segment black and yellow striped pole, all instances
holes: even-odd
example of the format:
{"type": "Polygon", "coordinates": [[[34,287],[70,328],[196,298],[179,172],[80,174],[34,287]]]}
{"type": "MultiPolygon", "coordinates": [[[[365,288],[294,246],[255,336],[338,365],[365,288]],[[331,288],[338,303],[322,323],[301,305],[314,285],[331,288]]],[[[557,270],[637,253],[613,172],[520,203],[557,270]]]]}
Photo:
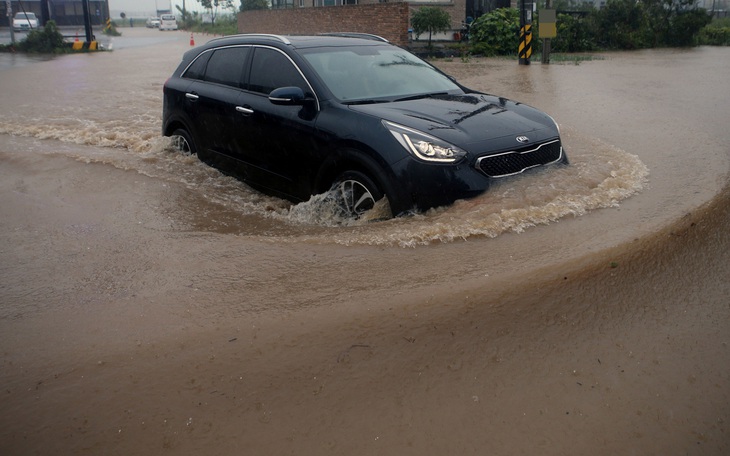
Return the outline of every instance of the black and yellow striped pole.
{"type": "Polygon", "coordinates": [[[532,22],[533,0],[520,0],[520,29],[518,55],[520,65],[529,65],[532,52],[532,22]]]}

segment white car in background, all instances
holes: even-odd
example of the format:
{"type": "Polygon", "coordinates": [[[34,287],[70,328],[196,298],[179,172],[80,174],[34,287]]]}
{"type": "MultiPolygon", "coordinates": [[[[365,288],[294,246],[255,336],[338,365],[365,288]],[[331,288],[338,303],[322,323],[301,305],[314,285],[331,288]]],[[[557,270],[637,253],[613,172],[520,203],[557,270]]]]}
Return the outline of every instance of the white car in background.
{"type": "Polygon", "coordinates": [[[35,14],[31,12],[19,12],[14,16],[12,24],[14,31],[29,31],[37,29],[39,21],[35,14]]]}
{"type": "Polygon", "coordinates": [[[178,27],[175,15],[170,14],[166,14],[160,16],[159,30],[177,30],[178,27]]]}
{"type": "Polygon", "coordinates": [[[158,28],[160,25],[160,19],[157,17],[151,17],[147,19],[146,23],[146,27],[149,28],[158,28]]]}

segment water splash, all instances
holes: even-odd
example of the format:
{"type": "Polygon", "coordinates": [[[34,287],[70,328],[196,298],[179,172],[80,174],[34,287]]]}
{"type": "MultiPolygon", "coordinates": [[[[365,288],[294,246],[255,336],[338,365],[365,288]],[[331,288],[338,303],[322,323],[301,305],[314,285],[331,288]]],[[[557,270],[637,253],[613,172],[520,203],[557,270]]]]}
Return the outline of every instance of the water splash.
{"type": "MultiPolygon", "coordinates": [[[[288,240],[349,245],[376,245],[410,247],[440,242],[445,243],[477,237],[495,237],[506,232],[520,233],[532,227],[553,223],[565,217],[578,217],[594,210],[617,206],[619,202],[642,190],[647,182],[648,169],[636,156],[592,138],[583,137],[564,127],[564,144],[568,145],[571,165],[535,170],[522,175],[496,181],[492,188],[482,196],[425,212],[383,221],[389,212],[387,200],[382,200],[375,208],[356,220],[344,216],[330,193],[314,196],[307,202],[296,204],[264,195],[204,164],[194,156],[181,154],[174,149],[170,139],[159,136],[159,119],[150,114],[141,114],[126,121],[93,121],[59,117],[48,119],[42,125],[39,119],[17,119],[0,123],[0,133],[78,145],[83,147],[43,147],[49,152],[62,153],[85,162],[103,163],[149,176],[179,183],[203,195],[210,203],[240,214],[269,220],[266,235],[288,240]],[[279,229],[270,223],[281,224],[279,229]]],[[[215,226],[201,228],[215,230],[215,226]]]]}

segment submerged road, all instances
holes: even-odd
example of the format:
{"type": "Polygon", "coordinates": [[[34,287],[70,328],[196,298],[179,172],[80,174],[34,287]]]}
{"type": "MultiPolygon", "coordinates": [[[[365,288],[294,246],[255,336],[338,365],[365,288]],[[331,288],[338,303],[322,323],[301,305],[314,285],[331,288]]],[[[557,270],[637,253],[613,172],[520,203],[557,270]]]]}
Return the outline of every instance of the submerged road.
{"type": "MultiPolygon", "coordinates": [[[[730,70],[730,49],[707,48],[604,54],[583,64],[520,67],[513,61],[486,59],[435,63],[467,85],[527,102],[551,113],[560,123],[572,162],[570,170],[535,174],[506,182],[484,197],[408,219],[340,228],[295,221],[286,203],[260,195],[190,158],[171,153],[159,137],[162,84],[189,46],[183,32],[156,46],[121,46],[111,53],[67,56],[1,70],[0,89],[12,103],[0,106],[0,454],[191,454],[404,455],[727,454],[730,450],[730,224],[728,104],[718,95],[730,70]]],[[[140,29],[119,40],[135,44],[160,35],[140,29]]]]}

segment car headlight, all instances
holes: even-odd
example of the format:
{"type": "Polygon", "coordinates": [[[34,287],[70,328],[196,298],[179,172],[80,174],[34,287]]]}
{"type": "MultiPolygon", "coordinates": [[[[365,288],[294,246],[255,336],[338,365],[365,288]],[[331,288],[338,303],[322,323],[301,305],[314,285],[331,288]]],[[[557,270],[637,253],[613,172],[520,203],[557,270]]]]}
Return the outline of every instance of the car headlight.
{"type": "Polygon", "coordinates": [[[466,155],[465,151],[451,144],[422,132],[414,129],[383,120],[384,125],[405,149],[421,160],[440,163],[453,163],[461,159],[466,155]]]}

